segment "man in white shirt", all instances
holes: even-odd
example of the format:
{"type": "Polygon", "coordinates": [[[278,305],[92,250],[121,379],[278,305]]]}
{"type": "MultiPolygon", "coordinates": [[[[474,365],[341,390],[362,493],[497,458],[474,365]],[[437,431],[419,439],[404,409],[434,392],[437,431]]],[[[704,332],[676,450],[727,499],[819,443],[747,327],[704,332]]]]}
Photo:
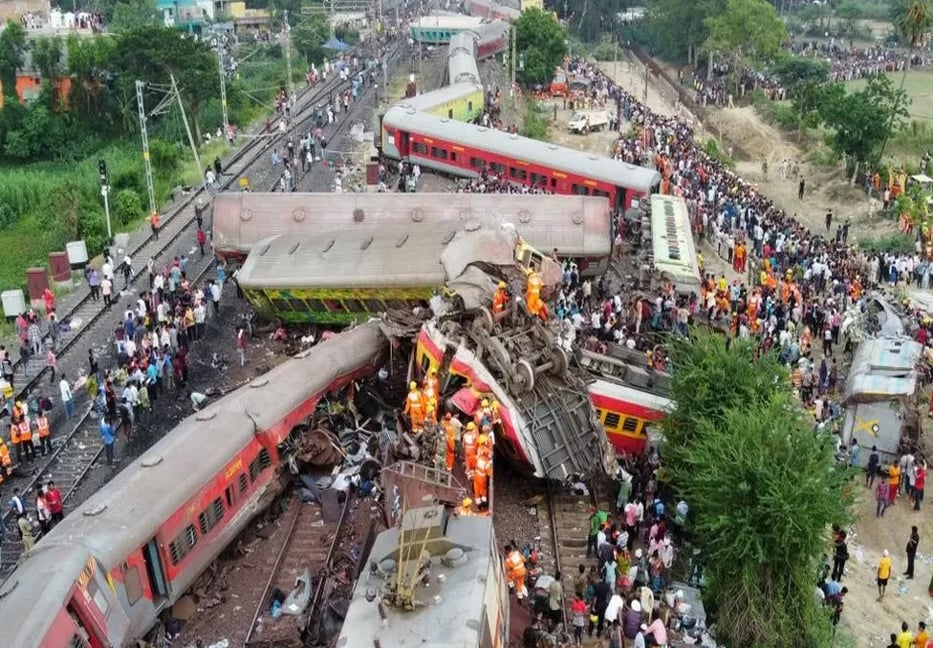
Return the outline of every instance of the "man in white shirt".
{"type": "Polygon", "coordinates": [[[66,415],[66,419],[70,419],[74,412],[74,403],[72,390],[65,374],[63,373],[59,384],[62,400],[65,407],[66,415]]]}

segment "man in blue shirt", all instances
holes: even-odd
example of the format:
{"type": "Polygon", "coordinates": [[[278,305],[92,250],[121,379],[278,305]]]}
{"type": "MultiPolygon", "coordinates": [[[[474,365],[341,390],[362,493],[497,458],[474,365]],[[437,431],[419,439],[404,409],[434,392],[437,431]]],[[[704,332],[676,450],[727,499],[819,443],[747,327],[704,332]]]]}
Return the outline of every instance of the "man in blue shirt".
{"type": "Polygon", "coordinates": [[[109,466],[113,466],[114,454],[115,431],[108,417],[106,416],[102,416],[100,422],[99,429],[104,445],[107,464],[109,466]]]}

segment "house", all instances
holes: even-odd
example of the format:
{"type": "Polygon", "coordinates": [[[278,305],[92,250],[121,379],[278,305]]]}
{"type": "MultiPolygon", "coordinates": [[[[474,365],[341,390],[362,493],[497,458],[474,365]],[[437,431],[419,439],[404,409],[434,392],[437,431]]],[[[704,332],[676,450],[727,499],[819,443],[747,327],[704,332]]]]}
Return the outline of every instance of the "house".
{"type": "MultiPolygon", "coordinates": [[[[31,51],[27,49],[24,55],[22,67],[17,71],[16,84],[16,93],[21,102],[27,103],[36,99],[40,95],[42,81],[40,72],[33,64],[31,58],[31,51]]],[[[67,48],[63,48],[61,65],[60,67],[62,76],[57,79],[54,84],[54,96],[63,107],[67,108],[68,101],[72,86],[72,79],[63,72],[67,69],[67,48]]],[[[0,84],[0,108],[3,108],[4,94],[1,81],[0,84]]]]}
{"type": "Polygon", "coordinates": [[[196,34],[200,33],[207,22],[215,20],[215,3],[211,0],[157,0],[156,6],[159,14],[162,18],[165,26],[178,28],[196,34]]]}
{"type": "Polygon", "coordinates": [[[269,27],[271,21],[271,12],[267,9],[250,9],[246,7],[246,3],[241,1],[234,1],[226,4],[227,10],[234,24],[235,33],[239,35],[251,32],[258,32],[269,27]]]}

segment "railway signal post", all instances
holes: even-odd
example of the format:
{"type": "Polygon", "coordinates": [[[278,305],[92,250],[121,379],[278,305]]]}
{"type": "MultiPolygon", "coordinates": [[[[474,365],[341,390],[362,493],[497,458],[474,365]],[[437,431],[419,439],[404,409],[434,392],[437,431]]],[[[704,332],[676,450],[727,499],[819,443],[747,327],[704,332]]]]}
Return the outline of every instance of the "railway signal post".
{"type": "Polygon", "coordinates": [[[107,243],[109,244],[112,238],[111,220],[109,206],[109,183],[107,167],[105,159],[99,159],[99,175],[102,199],[103,197],[107,230],[107,243]]]}

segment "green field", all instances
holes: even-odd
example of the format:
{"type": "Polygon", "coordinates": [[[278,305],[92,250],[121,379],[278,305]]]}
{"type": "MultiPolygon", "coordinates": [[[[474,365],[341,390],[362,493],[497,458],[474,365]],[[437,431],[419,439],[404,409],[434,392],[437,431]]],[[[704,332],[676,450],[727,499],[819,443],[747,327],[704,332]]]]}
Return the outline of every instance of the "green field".
{"type": "MultiPolygon", "coordinates": [[[[907,73],[904,88],[911,100],[911,104],[909,108],[911,118],[927,121],[933,120],[933,71],[926,69],[921,70],[912,70],[907,73]]],[[[865,79],[846,83],[847,88],[851,90],[858,90],[866,85],[865,79]]],[[[901,81],[902,73],[898,72],[888,75],[898,87],[901,81]]]]}

